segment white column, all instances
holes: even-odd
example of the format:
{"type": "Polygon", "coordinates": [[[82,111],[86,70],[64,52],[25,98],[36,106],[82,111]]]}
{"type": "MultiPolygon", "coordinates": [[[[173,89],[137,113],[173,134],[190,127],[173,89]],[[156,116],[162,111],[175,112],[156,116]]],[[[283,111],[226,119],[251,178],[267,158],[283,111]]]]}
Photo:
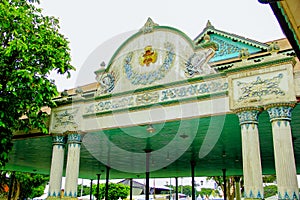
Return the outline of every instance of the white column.
{"type": "Polygon", "coordinates": [[[80,156],[81,138],[81,135],[77,133],[69,133],[68,136],[68,153],[66,171],[66,178],[64,196],[66,198],[77,198],[77,192],[78,176],[79,172],[80,156]]]}
{"type": "Polygon", "coordinates": [[[61,187],[62,181],[62,177],[64,161],[64,151],[65,143],[64,136],[62,135],[56,135],[52,137],[53,144],[52,157],[50,175],[49,188],[48,197],[60,197],[61,187]]]}
{"type": "Polygon", "coordinates": [[[263,191],[263,187],[262,172],[260,152],[260,147],[258,131],[258,126],[257,128],[259,110],[256,108],[249,108],[249,110],[243,110],[237,113],[239,120],[241,128],[242,142],[243,169],[244,181],[244,192],[245,198],[252,198],[263,199],[264,192],[263,191]]]}
{"type": "Polygon", "coordinates": [[[267,109],[270,117],[270,121],[272,124],[273,144],[274,148],[275,165],[276,171],[276,176],[278,188],[278,199],[299,199],[299,191],[298,187],[296,170],[294,154],[292,141],[292,137],[290,124],[291,118],[291,112],[295,104],[283,104],[281,105],[274,105],[274,107],[270,106],[267,109]]]}

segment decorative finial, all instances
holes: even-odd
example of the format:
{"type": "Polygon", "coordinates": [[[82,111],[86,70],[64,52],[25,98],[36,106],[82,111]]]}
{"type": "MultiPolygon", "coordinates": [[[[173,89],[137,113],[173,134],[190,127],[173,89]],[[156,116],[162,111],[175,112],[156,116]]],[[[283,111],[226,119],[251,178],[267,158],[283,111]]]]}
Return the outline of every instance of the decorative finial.
{"type": "Polygon", "coordinates": [[[243,60],[247,60],[249,58],[250,54],[247,48],[244,48],[240,50],[239,57],[243,60]]]}
{"type": "Polygon", "coordinates": [[[206,26],[206,28],[213,28],[215,27],[211,24],[210,20],[208,20],[206,26]]]}
{"type": "Polygon", "coordinates": [[[106,64],[103,60],[100,65],[100,67],[104,68],[106,65],[106,64]]]}
{"type": "Polygon", "coordinates": [[[154,23],[152,19],[149,17],[148,18],[146,22],[142,28],[139,30],[142,31],[144,33],[149,33],[153,31],[154,26],[158,26],[158,24],[154,23]]]}
{"type": "Polygon", "coordinates": [[[280,48],[277,42],[273,42],[269,45],[268,49],[268,53],[269,51],[273,56],[273,54],[277,54],[280,49],[280,48]]]}

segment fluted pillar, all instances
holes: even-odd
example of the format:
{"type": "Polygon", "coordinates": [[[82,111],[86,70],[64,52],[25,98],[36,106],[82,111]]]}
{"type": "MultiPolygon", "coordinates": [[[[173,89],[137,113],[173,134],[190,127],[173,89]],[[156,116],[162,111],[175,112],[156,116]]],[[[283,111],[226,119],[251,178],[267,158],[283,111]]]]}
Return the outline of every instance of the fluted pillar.
{"type": "Polygon", "coordinates": [[[260,151],[260,147],[258,129],[257,124],[258,126],[258,117],[260,110],[257,108],[247,108],[247,110],[241,110],[236,114],[238,115],[241,128],[242,142],[243,167],[244,183],[245,193],[244,191],[245,198],[249,198],[253,199],[255,198],[259,199],[263,199],[263,187],[262,172],[260,151]]]}
{"type": "Polygon", "coordinates": [[[49,189],[48,195],[48,199],[56,199],[60,198],[61,187],[62,181],[62,177],[64,162],[65,138],[63,135],[54,135],[52,138],[53,147],[52,152],[52,157],[50,174],[49,189]]]}
{"type": "Polygon", "coordinates": [[[270,105],[265,109],[269,112],[270,121],[272,124],[272,128],[273,140],[275,163],[277,184],[278,186],[278,199],[299,199],[299,191],[298,187],[296,170],[294,154],[292,141],[292,137],[290,124],[291,118],[291,112],[295,104],[278,104],[276,105],[270,105]]]}
{"type": "Polygon", "coordinates": [[[81,139],[81,135],[78,133],[69,133],[68,136],[68,148],[66,172],[66,180],[65,185],[64,198],[71,199],[77,199],[77,192],[78,178],[80,161],[80,157],[81,139]]]}

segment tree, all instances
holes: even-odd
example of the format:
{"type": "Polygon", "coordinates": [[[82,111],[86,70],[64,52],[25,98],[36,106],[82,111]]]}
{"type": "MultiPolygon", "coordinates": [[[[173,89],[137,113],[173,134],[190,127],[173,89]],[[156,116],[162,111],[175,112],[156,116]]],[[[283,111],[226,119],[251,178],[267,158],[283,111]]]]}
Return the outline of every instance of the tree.
{"type": "MultiPolygon", "coordinates": [[[[49,176],[39,174],[27,173],[19,172],[15,172],[13,176],[12,183],[12,188],[8,188],[12,190],[12,194],[11,199],[25,199],[40,196],[44,193],[45,187],[49,180],[49,176]]],[[[9,175],[11,179],[12,175],[12,172],[2,171],[1,172],[1,177],[6,180],[1,182],[6,184],[4,185],[8,185],[11,186],[9,183],[8,175],[9,175]]],[[[9,192],[3,191],[1,192],[3,196],[7,196],[9,192]]]]}
{"type": "MultiPolygon", "coordinates": [[[[233,200],[235,196],[235,181],[233,176],[229,176],[227,177],[226,178],[226,189],[227,199],[229,200],[233,200]]],[[[210,179],[214,180],[217,184],[222,190],[224,195],[224,186],[223,177],[221,176],[214,176],[212,177],[208,177],[208,179],[210,179]]]]}
{"type": "MultiPolygon", "coordinates": [[[[118,200],[120,196],[121,199],[126,199],[129,194],[130,189],[129,186],[119,183],[117,184],[113,183],[109,183],[108,195],[108,199],[113,200],[118,200]]],[[[106,185],[104,184],[100,184],[99,189],[99,197],[96,199],[101,199],[105,198],[105,191],[106,185]]],[[[93,194],[96,198],[97,196],[97,185],[93,185],[93,194]]]]}
{"type": "Polygon", "coordinates": [[[40,129],[42,133],[47,133],[48,130],[46,124],[47,113],[41,111],[41,107],[50,107],[54,106],[53,97],[58,95],[56,87],[53,80],[49,80],[48,76],[51,71],[55,71],[59,74],[70,76],[70,71],[75,69],[70,63],[70,50],[68,46],[68,42],[64,36],[59,33],[59,23],[56,18],[42,15],[42,10],[36,7],[37,0],[0,0],[0,103],[0,167],[5,165],[8,160],[8,154],[12,147],[12,133],[16,130],[22,130],[27,131],[31,129],[40,129]],[[21,116],[23,120],[20,120],[21,116]]]}
{"type": "Polygon", "coordinates": [[[201,188],[201,191],[197,192],[197,196],[200,194],[202,197],[209,196],[213,193],[214,189],[208,188],[201,188]]]}

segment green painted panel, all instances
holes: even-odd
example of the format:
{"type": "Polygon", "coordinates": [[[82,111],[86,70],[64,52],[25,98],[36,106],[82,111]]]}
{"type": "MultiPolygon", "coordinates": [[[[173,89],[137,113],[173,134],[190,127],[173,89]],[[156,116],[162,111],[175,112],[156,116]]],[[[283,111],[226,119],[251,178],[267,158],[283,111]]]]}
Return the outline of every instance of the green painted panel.
{"type": "Polygon", "coordinates": [[[250,54],[256,53],[262,51],[261,49],[238,41],[233,40],[229,38],[215,34],[210,34],[210,40],[218,44],[218,49],[213,57],[210,61],[210,62],[214,62],[224,60],[233,58],[237,58],[239,55],[239,51],[244,48],[247,48],[250,54]]]}

